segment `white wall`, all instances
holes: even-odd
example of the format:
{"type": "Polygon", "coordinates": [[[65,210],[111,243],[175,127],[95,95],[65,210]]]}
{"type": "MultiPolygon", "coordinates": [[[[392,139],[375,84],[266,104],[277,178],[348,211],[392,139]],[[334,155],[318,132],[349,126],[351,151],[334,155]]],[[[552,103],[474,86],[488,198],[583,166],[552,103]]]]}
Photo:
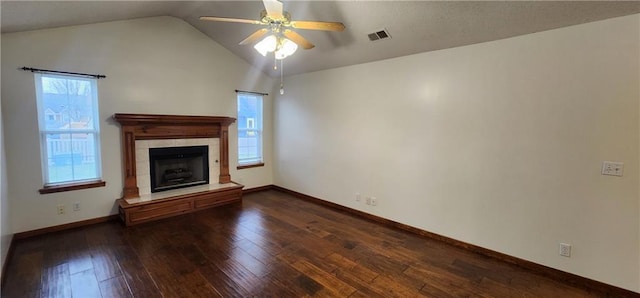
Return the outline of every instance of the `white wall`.
{"type": "MultiPolygon", "coordinates": [[[[0,268],[4,268],[5,261],[10,247],[11,239],[13,235],[10,228],[9,207],[8,193],[7,191],[8,187],[6,177],[6,163],[5,146],[2,120],[1,105],[0,103],[0,268]]],[[[0,273],[0,279],[2,274],[0,273]]],[[[1,103],[1,97],[0,102],[1,103]]]]}
{"type": "Polygon", "coordinates": [[[277,98],[274,109],[276,185],[510,255],[635,291],[640,291],[639,198],[639,92],[640,14],[497,41],[306,74],[285,78],[286,94],[277,98]],[[625,162],[624,177],[601,176],[600,169],[603,160],[625,162]],[[355,192],[379,198],[375,208],[355,201],[355,192]],[[559,241],[573,245],[572,258],[558,256],[559,241]]]}
{"type": "MultiPolygon", "coordinates": [[[[115,113],[136,113],[227,116],[236,117],[236,89],[249,90],[272,93],[274,82],[182,20],[170,16],[140,19],[8,34],[2,34],[2,108],[6,137],[7,166],[13,232],[19,232],[104,216],[117,213],[115,200],[121,197],[123,184],[119,125],[109,118],[115,113]],[[99,102],[100,106],[103,178],[107,183],[107,187],[44,195],[37,193],[42,186],[37,119],[33,74],[16,69],[23,66],[80,72],[105,74],[108,78],[99,80],[99,102]],[[57,216],[56,207],[59,203],[66,205],[67,214],[57,216]],[[80,202],[82,211],[72,212],[72,202],[80,202]]],[[[237,149],[237,125],[232,125],[230,131],[230,158],[232,179],[241,180],[248,188],[272,184],[271,155],[271,97],[265,97],[265,151],[266,167],[236,171],[237,149]]]]}

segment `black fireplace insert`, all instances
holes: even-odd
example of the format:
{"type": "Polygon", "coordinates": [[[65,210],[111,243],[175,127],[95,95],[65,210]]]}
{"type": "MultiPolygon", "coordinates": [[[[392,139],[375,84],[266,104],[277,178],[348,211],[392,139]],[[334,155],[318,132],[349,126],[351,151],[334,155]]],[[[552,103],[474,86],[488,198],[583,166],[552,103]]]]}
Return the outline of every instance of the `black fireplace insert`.
{"type": "Polygon", "coordinates": [[[208,146],[191,146],[185,147],[150,148],[149,150],[151,193],[198,185],[209,184],[209,173],[208,146]]]}

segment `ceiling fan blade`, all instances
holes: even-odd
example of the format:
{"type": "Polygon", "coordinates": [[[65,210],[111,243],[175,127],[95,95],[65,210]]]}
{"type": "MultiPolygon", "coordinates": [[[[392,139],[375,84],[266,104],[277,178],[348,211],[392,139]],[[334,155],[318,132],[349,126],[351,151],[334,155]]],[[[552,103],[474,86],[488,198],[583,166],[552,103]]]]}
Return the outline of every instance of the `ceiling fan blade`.
{"type": "Polygon", "coordinates": [[[267,15],[273,19],[284,19],[283,10],[283,3],[277,0],[263,0],[263,3],[267,12],[267,15]]]}
{"type": "Polygon", "coordinates": [[[283,32],[284,36],[285,36],[291,40],[299,46],[305,49],[310,49],[314,47],[316,47],[315,46],[299,34],[297,32],[287,29],[283,32]]]}
{"type": "Polygon", "coordinates": [[[330,31],[343,31],[345,28],[344,24],[337,22],[330,22],[308,21],[291,21],[290,23],[291,27],[299,29],[317,30],[330,31]]]}
{"type": "Polygon", "coordinates": [[[254,24],[258,25],[262,24],[262,22],[257,20],[246,19],[234,18],[221,17],[209,16],[202,16],[198,19],[205,21],[211,21],[230,22],[239,23],[254,24]]]}
{"type": "Polygon", "coordinates": [[[269,30],[265,28],[258,30],[249,36],[245,39],[240,42],[239,45],[243,45],[250,44],[256,41],[267,33],[269,32],[269,30]]]}

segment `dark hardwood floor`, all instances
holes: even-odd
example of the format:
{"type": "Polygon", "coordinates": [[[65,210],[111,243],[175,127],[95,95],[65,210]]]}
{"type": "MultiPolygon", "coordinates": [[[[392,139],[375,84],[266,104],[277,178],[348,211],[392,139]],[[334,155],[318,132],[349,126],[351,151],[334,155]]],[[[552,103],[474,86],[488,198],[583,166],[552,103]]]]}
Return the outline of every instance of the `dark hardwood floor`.
{"type": "Polygon", "coordinates": [[[299,297],[307,296],[338,297],[593,297],[598,295],[532,273],[518,267],[402,231],[390,228],[298,199],[284,193],[272,190],[244,195],[244,204],[213,209],[125,229],[119,222],[110,222],[16,241],[13,254],[9,260],[6,280],[1,297],[299,297]]]}

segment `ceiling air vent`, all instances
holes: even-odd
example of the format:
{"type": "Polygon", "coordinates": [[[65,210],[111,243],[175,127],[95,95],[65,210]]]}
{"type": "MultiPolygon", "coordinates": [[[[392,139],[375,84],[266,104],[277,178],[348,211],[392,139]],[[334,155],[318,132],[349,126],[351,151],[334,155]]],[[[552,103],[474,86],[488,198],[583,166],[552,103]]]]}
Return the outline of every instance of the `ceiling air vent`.
{"type": "Polygon", "coordinates": [[[383,30],[375,32],[368,34],[368,37],[370,41],[375,41],[383,39],[391,38],[390,34],[388,33],[387,29],[383,29],[383,30]]]}

